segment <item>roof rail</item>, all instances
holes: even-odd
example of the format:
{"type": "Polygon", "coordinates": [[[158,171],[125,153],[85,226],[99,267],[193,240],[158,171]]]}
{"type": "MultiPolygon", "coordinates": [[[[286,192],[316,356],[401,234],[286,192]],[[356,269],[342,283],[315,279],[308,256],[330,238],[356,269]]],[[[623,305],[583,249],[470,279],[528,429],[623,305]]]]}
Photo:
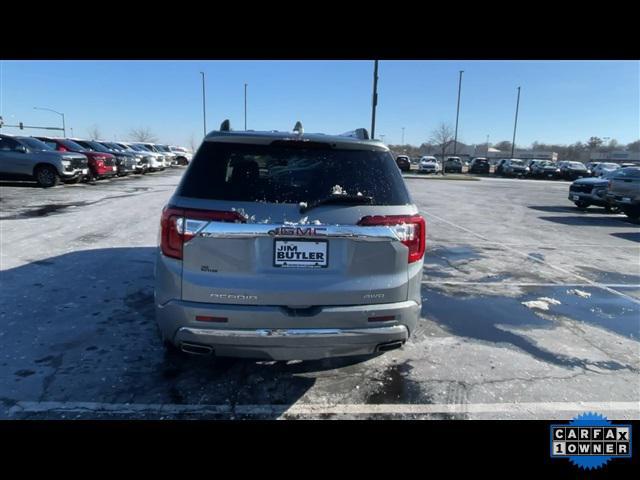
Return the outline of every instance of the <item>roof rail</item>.
{"type": "Polygon", "coordinates": [[[338,135],[339,136],[351,137],[356,138],[363,140],[369,140],[370,138],[368,132],[365,128],[358,128],[358,129],[351,131],[338,135]]]}
{"type": "Polygon", "coordinates": [[[230,122],[229,119],[225,119],[221,124],[220,127],[220,131],[229,131],[231,130],[230,126],[230,122]]]}

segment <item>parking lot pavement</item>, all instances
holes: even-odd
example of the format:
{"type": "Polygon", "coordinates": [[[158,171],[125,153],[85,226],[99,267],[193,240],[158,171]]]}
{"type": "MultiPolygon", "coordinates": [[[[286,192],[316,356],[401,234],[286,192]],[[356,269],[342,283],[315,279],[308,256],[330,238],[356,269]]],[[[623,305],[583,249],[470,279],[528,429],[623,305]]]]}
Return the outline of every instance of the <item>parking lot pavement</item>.
{"type": "Polygon", "coordinates": [[[172,193],[183,169],[163,173],[46,190],[4,185],[0,188],[0,418],[519,418],[566,419],[589,409],[617,419],[640,418],[640,262],[640,231],[622,215],[609,215],[596,208],[581,213],[567,199],[567,184],[484,178],[476,182],[406,180],[413,196],[427,220],[428,236],[424,273],[422,321],[405,348],[376,357],[289,363],[190,357],[163,352],[153,318],[153,258],[161,207],[172,193]]]}

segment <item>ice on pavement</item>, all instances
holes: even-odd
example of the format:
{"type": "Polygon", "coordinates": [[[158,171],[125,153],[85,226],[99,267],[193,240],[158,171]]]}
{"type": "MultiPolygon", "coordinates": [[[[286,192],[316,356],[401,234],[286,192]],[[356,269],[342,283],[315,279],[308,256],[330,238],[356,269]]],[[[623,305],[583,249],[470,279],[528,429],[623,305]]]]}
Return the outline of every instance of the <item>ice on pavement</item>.
{"type": "Polygon", "coordinates": [[[532,309],[538,309],[548,311],[550,305],[560,305],[561,303],[559,300],[547,297],[540,297],[536,300],[526,301],[521,303],[525,306],[532,309]]]}
{"type": "Polygon", "coordinates": [[[566,291],[568,292],[566,293],[576,295],[582,298],[589,298],[591,297],[591,293],[587,292],[577,289],[571,289],[566,291]]]}

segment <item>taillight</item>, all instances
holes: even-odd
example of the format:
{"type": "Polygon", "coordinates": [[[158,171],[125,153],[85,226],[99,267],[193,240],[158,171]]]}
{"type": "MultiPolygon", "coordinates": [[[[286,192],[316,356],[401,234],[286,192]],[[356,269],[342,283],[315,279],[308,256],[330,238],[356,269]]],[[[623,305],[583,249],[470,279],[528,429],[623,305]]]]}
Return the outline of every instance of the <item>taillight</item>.
{"type": "Polygon", "coordinates": [[[207,225],[210,221],[243,223],[247,220],[240,213],[233,211],[219,211],[187,210],[170,207],[164,207],[161,219],[161,247],[162,253],[166,256],[178,259],[183,259],[183,245],[190,240],[207,225]]]}
{"type": "Polygon", "coordinates": [[[389,215],[387,216],[365,216],[357,224],[364,226],[388,226],[393,229],[396,234],[403,244],[409,248],[408,263],[412,263],[423,258],[426,246],[426,223],[423,217],[419,215],[413,215],[409,216],[403,215],[389,215]]]}

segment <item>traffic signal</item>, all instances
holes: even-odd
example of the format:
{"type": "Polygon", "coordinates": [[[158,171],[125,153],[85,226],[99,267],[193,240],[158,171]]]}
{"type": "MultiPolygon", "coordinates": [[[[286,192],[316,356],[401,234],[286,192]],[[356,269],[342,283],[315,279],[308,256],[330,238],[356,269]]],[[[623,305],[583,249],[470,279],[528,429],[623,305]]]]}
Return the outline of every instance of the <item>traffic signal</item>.
{"type": "Polygon", "coordinates": [[[20,122],[19,125],[19,127],[22,131],[23,129],[23,122],[20,122]]]}
{"type": "Polygon", "coordinates": [[[0,127],[1,129],[4,123],[3,118],[4,117],[0,116],[0,127]]]}

